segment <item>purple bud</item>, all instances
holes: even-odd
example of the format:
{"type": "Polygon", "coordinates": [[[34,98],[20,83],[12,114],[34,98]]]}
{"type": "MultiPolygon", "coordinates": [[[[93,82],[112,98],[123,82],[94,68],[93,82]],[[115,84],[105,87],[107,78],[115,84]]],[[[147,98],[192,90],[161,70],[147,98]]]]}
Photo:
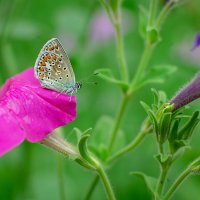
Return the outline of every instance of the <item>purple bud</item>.
{"type": "Polygon", "coordinates": [[[177,109],[182,107],[199,98],[200,96],[200,73],[198,73],[191,82],[184,87],[176,96],[171,99],[170,104],[174,104],[174,110],[178,110],[177,109]]]}
{"type": "Polygon", "coordinates": [[[193,50],[199,47],[200,45],[200,34],[199,32],[196,36],[192,49],[193,50]]]}

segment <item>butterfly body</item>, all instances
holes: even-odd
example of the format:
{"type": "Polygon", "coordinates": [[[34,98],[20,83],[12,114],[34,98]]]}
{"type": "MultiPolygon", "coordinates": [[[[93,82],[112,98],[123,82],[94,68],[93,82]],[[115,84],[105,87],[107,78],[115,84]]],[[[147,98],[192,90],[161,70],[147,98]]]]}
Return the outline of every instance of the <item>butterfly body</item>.
{"type": "Polygon", "coordinates": [[[53,38],[46,43],[41,50],[39,54],[34,67],[35,73],[36,78],[41,82],[42,87],[55,90],[61,93],[67,94],[68,95],[72,95],[77,92],[78,89],[80,89],[82,84],[75,81],[75,76],[70,62],[68,57],[61,44],[57,38],[53,38]]]}

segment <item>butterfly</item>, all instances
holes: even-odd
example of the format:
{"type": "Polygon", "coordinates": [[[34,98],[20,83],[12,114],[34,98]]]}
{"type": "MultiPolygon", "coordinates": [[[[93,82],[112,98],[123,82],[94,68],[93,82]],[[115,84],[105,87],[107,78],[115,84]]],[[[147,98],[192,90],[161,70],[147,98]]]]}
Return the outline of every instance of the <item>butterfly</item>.
{"type": "Polygon", "coordinates": [[[82,84],[80,82],[76,82],[74,73],[69,59],[65,51],[60,42],[57,38],[52,38],[43,46],[36,60],[34,68],[35,76],[40,82],[42,87],[49,89],[51,89],[70,96],[74,95],[77,91],[77,90],[81,88],[82,84]]]}

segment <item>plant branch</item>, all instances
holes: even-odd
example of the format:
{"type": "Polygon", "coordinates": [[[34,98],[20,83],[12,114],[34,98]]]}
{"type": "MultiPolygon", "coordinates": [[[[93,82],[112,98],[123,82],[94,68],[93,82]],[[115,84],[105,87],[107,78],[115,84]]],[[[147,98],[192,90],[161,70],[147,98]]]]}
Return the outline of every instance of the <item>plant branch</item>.
{"type": "Polygon", "coordinates": [[[113,151],[112,150],[112,148],[116,139],[117,135],[122,119],[123,116],[128,102],[129,98],[128,96],[124,95],[122,100],[120,108],[116,118],[113,130],[111,135],[110,142],[108,148],[109,152],[113,151]]]}
{"type": "Polygon", "coordinates": [[[66,199],[65,196],[65,191],[64,178],[64,174],[63,163],[64,165],[63,160],[63,158],[59,155],[57,155],[57,166],[58,182],[59,188],[60,200],[64,200],[66,199]]]}
{"type": "Polygon", "coordinates": [[[149,14],[148,26],[151,27],[154,25],[154,22],[157,10],[158,3],[157,0],[151,0],[149,14]]]}
{"type": "Polygon", "coordinates": [[[136,90],[138,82],[141,80],[142,75],[143,75],[148,62],[151,54],[152,52],[153,45],[148,42],[146,42],[145,45],[144,51],[143,51],[139,66],[137,69],[136,73],[133,79],[129,88],[128,93],[130,95],[136,90]]]}
{"type": "Polygon", "coordinates": [[[125,57],[124,48],[124,44],[122,34],[122,29],[121,20],[119,17],[118,20],[115,25],[116,37],[116,43],[118,58],[120,67],[120,71],[122,79],[123,80],[127,82],[129,81],[127,66],[125,57]]]}
{"type": "Polygon", "coordinates": [[[100,163],[98,164],[100,165],[96,166],[96,170],[98,174],[102,181],[104,188],[105,189],[109,200],[114,200],[116,199],[113,191],[109,180],[103,168],[100,163]]]}
{"type": "Polygon", "coordinates": [[[159,198],[160,197],[161,197],[165,181],[166,178],[170,167],[171,166],[167,164],[166,166],[161,166],[161,173],[159,178],[158,183],[156,190],[156,192],[159,198]]]}
{"type": "Polygon", "coordinates": [[[200,157],[199,157],[191,163],[179,176],[174,182],[170,188],[166,193],[163,199],[163,200],[167,200],[170,199],[170,198],[181,184],[183,183],[183,181],[193,173],[195,173],[199,174],[200,157]],[[196,171],[195,167],[196,168],[197,166],[198,170],[196,171]]]}
{"type": "Polygon", "coordinates": [[[108,159],[108,163],[114,162],[115,161],[129,152],[135,149],[142,141],[147,134],[146,131],[141,131],[132,142],[123,148],[115,154],[108,159]]]}
{"type": "Polygon", "coordinates": [[[93,193],[95,188],[97,185],[99,181],[99,176],[97,175],[95,175],[94,179],[93,179],[88,191],[84,199],[87,200],[89,200],[91,197],[93,193]]]}
{"type": "Polygon", "coordinates": [[[164,21],[166,17],[169,13],[173,7],[174,3],[175,4],[174,0],[169,0],[163,8],[159,15],[157,19],[156,24],[155,26],[159,29],[161,28],[162,24],[164,21]]]}

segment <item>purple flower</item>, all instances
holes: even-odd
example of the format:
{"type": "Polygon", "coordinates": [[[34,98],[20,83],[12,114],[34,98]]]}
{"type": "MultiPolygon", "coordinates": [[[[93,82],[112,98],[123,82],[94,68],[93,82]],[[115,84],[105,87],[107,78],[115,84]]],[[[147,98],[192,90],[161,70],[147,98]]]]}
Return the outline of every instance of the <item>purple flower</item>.
{"type": "Polygon", "coordinates": [[[187,85],[174,97],[172,99],[170,102],[172,104],[174,104],[174,110],[178,110],[177,109],[182,107],[199,98],[200,96],[200,73],[198,74],[197,74],[191,82],[187,85]]]}
{"type": "Polygon", "coordinates": [[[200,34],[199,32],[196,36],[192,49],[193,50],[199,47],[200,45],[200,34]]]}
{"type": "Polygon", "coordinates": [[[92,21],[91,28],[92,40],[97,41],[101,41],[106,40],[112,38],[115,34],[115,30],[109,18],[106,13],[101,11],[102,12],[97,12],[92,21]]]}
{"type": "Polygon", "coordinates": [[[34,73],[33,68],[29,68],[23,72],[7,80],[6,82],[0,90],[0,156],[4,154],[21,143],[25,138],[30,142],[38,142],[42,140],[50,133],[55,129],[68,123],[75,119],[76,115],[76,98],[61,94],[58,97],[56,91],[45,89],[41,87],[39,81],[34,77],[34,73]]]}
{"type": "MultiPolygon", "coordinates": [[[[97,11],[94,15],[91,22],[91,37],[92,41],[97,42],[107,41],[109,39],[113,38],[115,35],[115,29],[108,16],[105,12],[100,10],[101,11],[97,11]]],[[[124,10],[122,10],[122,28],[123,34],[132,28],[132,23],[130,19],[132,18],[132,17],[128,11],[124,10]]]]}

